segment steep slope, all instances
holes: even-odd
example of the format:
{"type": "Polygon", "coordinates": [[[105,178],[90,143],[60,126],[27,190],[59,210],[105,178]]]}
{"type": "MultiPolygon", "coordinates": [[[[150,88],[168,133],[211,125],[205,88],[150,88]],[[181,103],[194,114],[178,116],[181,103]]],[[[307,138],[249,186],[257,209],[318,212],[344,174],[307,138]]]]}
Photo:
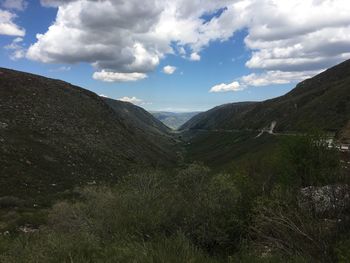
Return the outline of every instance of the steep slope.
{"type": "Polygon", "coordinates": [[[151,114],[142,108],[128,102],[125,102],[108,98],[103,98],[106,103],[119,115],[123,117],[125,121],[132,125],[138,126],[142,130],[148,133],[161,134],[167,134],[171,131],[169,128],[151,114]]]}
{"type": "Polygon", "coordinates": [[[257,103],[255,102],[241,102],[239,103],[225,104],[214,108],[206,112],[202,112],[190,119],[190,120],[180,127],[180,130],[207,130],[228,129],[232,128],[230,124],[233,118],[237,121],[243,121],[243,116],[249,111],[255,107],[257,103]]]}
{"type": "Polygon", "coordinates": [[[171,134],[171,130],[159,120],[152,116],[153,115],[142,108],[135,105],[131,103],[111,99],[107,98],[102,99],[114,110],[117,115],[121,117],[128,126],[132,127],[137,132],[143,134],[143,136],[153,142],[155,146],[153,147],[158,147],[161,152],[167,152],[174,145],[175,141],[171,134]]]}
{"type": "Polygon", "coordinates": [[[200,113],[201,112],[185,112],[181,113],[167,112],[151,112],[153,116],[159,120],[167,126],[175,130],[182,126],[185,123],[196,115],[200,113]]]}
{"type": "Polygon", "coordinates": [[[272,122],[276,122],[275,130],[283,132],[290,131],[300,131],[310,128],[317,128],[329,131],[338,132],[342,131],[346,126],[350,118],[350,59],[310,79],[304,81],[298,84],[295,89],[283,96],[273,99],[261,102],[235,103],[221,106],[196,116],[181,127],[181,130],[192,129],[208,129],[239,130],[248,129],[257,130],[269,126],[272,122]]]}
{"type": "Polygon", "coordinates": [[[91,92],[64,82],[21,72],[0,68],[0,174],[1,196],[8,195],[22,195],[29,196],[61,191],[73,186],[96,180],[116,180],[123,173],[139,167],[162,166],[171,165],[175,157],[169,143],[165,147],[161,145],[163,140],[155,141],[145,134],[143,128],[138,127],[139,122],[126,121],[124,114],[119,114],[106,104],[103,99],[91,92]]]}

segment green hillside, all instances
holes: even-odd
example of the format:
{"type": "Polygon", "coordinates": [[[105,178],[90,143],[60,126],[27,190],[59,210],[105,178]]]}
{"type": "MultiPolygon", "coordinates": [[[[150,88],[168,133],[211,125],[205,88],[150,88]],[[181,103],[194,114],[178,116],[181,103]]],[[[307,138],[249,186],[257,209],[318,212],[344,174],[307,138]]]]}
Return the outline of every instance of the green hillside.
{"type": "Polygon", "coordinates": [[[223,105],[196,116],[183,125],[180,130],[193,129],[199,129],[212,130],[216,129],[231,130],[242,130],[246,129],[257,130],[270,126],[272,122],[276,122],[275,131],[282,132],[294,132],[303,131],[311,128],[315,128],[340,134],[348,134],[344,130],[350,119],[350,59],[312,78],[299,83],[296,88],[283,96],[273,99],[260,102],[256,102],[236,103],[223,105]]]}

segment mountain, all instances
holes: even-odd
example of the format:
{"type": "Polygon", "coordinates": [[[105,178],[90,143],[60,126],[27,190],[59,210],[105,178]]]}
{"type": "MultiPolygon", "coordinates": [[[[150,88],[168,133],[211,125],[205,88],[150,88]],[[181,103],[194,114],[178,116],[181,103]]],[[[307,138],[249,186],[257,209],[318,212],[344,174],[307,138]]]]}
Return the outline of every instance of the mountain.
{"type": "Polygon", "coordinates": [[[142,108],[131,103],[112,99],[108,98],[102,98],[124,121],[128,126],[132,127],[136,132],[141,133],[144,137],[153,142],[155,148],[159,148],[160,152],[166,152],[173,146],[176,141],[172,135],[170,128],[165,125],[151,114],[142,108]]]}
{"type": "Polygon", "coordinates": [[[112,99],[108,98],[103,98],[104,101],[117,113],[125,119],[125,121],[132,125],[136,126],[143,131],[147,133],[161,135],[165,135],[169,134],[171,130],[159,120],[153,116],[153,115],[142,108],[131,103],[112,99]]]}
{"type": "Polygon", "coordinates": [[[348,136],[349,132],[350,123],[350,59],[312,78],[301,82],[291,91],[283,96],[261,102],[249,102],[226,104],[200,114],[194,117],[182,126],[180,130],[259,130],[268,127],[275,121],[275,131],[280,132],[296,132],[311,128],[316,128],[336,133],[340,136],[348,136]]]}
{"type": "Polygon", "coordinates": [[[153,116],[162,122],[167,126],[175,130],[182,126],[184,124],[189,120],[196,115],[200,113],[201,112],[186,112],[182,113],[166,112],[158,112],[154,111],[156,112],[151,112],[153,116]]]}
{"type": "Polygon", "coordinates": [[[65,82],[26,73],[0,68],[0,187],[1,196],[10,195],[41,196],[45,193],[59,192],[72,187],[100,180],[107,181],[115,181],[123,174],[132,170],[150,167],[159,167],[173,165],[176,159],[175,142],[167,133],[168,129],[157,120],[138,107],[120,102],[105,100],[91,92],[65,82]]]}

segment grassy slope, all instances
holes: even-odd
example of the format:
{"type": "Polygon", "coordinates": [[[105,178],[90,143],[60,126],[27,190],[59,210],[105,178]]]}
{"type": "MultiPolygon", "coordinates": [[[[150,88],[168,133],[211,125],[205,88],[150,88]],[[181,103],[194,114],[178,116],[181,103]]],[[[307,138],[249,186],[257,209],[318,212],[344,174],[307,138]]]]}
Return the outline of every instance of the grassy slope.
{"type": "Polygon", "coordinates": [[[310,79],[304,81],[297,85],[295,89],[283,96],[262,102],[250,103],[252,102],[228,104],[217,107],[205,113],[197,115],[181,127],[182,130],[191,129],[260,129],[270,125],[272,121],[277,121],[276,131],[300,131],[311,127],[336,132],[340,132],[346,125],[350,118],[350,59],[310,79]]]}
{"type": "Polygon", "coordinates": [[[257,132],[250,132],[246,131],[236,132],[221,132],[199,131],[195,134],[188,135],[191,137],[185,145],[186,160],[189,162],[201,162],[215,170],[230,170],[235,162],[249,158],[256,157],[261,155],[268,154],[274,149],[281,138],[267,134],[265,134],[257,138],[257,132]]]}
{"type": "Polygon", "coordinates": [[[216,107],[206,112],[198,114],[180,128],[183,132],[182,136],[186,139],[186,156],[188,161],[200,161],[216,169],[225,169],[231,166],[233,162],[254,156],[267,155],[274,149],[281,137],[265,134],[259,138],[255,138],[259,130],[270,125],[272,121],[278,121],[275,131],[286,132],[298,132],[310,129],[316,129],[335,132],[342,141],[349,141],[350,134],[350,60],[330,69],[311,79],[301,82],[295,89],[283,96],[262,102],[248,102],[227,104],[216,107]]]}

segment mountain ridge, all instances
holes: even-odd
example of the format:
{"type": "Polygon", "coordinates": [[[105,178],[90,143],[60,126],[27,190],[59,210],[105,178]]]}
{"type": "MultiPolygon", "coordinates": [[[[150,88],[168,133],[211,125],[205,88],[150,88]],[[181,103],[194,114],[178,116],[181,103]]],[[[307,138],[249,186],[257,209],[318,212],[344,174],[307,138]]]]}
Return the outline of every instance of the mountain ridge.
{"type": "Polygon", "coordinates": [[[340,134],[346,134],[345,130],[350,117],[350,60],[346,61],[327,70],[312,78],[303,81],[296,85],[294,89],[282,96],[264,101],[260,102],[244,102],[221,105],[194,117],[182,126],[179,130],[203,129],[207,130],[218,129],[249,129],[260,130],[268,126],[273,122],[276,122],[275,130],[280,132],[293,131],[299,132],[311,128],[315,128],[340,134]]]}

